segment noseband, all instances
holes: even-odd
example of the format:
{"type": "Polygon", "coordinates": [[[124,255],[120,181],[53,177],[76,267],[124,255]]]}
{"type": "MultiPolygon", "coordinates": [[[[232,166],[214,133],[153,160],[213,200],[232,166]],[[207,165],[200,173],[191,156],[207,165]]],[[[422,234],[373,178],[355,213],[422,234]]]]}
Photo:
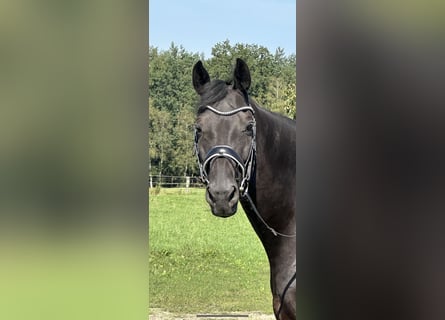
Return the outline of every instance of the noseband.
{"type": "MultiPolygon", "coordinates": [[[[195,128],[194,148],[194,152],[197,156],[201,180],[207,185],[209,184],[208,173],[211,161],[217,158],[225,158],[234,161],[238,170],[241,172],[241,180],[239,184],[239,190],[242,197],[247,193],[252,171],[254,166],[256,150],[256,131],[255,118],[253,118],[252,134],[252,138],[247,159],[243,161],[240,155],[229,145],[216,145],[210,149],[203,160],[199,157],[198,142],[198,135],[195,128]]],[[[225,112],[220,111],[210,106],[203,107],[221,116],[230,116],[242,111],[250,110],[254,116],[254,109],[249,105],[225,112]]]]}

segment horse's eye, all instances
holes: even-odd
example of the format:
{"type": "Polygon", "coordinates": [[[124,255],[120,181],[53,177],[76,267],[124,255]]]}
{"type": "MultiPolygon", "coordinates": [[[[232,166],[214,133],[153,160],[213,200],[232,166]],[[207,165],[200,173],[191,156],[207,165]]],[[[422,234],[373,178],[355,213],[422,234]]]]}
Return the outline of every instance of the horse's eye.
{"type": "Polygon", "coordinates": [[[245,131],[244,129],[243,131],[246,135],[251,136],[253,136],[253,131],[254,125],[253,123],[249,123],[246,127],[245,131]]]}
{"type": "Polygon", "coordinates": [[[195,126],[195,134],[197,140],[202,134],[202,130],[199,126],[195,126]]]}

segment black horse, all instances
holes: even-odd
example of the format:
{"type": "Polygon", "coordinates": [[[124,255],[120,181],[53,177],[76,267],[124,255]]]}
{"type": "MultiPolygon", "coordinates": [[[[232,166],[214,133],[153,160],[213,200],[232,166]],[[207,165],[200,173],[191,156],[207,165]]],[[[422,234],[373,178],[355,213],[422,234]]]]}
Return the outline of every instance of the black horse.
{"type": "Polygon", "coordinates": [[[277,319],[296,319],[296,241],[295,237],[296,225],[296,130],[295,121],[263,109],[250,98],[247,92],[252,82],[247,64],[242,60],[237,58],[232,84],[219,80],[211,80],[201,61],[197,62],[193,69],[193,84],[196,91],[200,96],[200,100],[195,127],[195,147],[202,178],[206,185],[206,199],[210,206],[213,214],[220,217],[228,217],[236,213],[238,200],[244,209],[267,254],[270,266],[270,278],[274,312],[277,319]]]}

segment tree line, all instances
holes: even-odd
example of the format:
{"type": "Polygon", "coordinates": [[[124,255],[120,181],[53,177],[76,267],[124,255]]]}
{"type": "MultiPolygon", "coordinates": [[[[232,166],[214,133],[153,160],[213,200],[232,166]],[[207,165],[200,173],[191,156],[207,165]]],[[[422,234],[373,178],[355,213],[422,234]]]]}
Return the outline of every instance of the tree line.
{"type": "Polygon", "coordinates": [[[172,43],[169,49],[163,51],[153,46],[149,46],[149,154],[150,160],[149,169],[151,175],[195,176],[199,173],[196,163],[196,157],[192,154],[193,140],[193,127],[198,98],[193,88],[191,77],[193,66],[198,60],[202,60],[212,80],[216,78],[229,81],[233,71],[233,65],[237,57],[242,58],[248,65],[251,73],[252,83],[249,93],[262,107],[282,114],[291,118],[295,118],[296,109],[295,105],[296,99],[296,63],[295,54],[286,55],[283,49],[277,48],[273,54],[265,47],[254,44],[232,44],[227,40],[213,46],[211,50],[211,58],[205,59],[201,54],[188,52],[182,47],[172,43]]]}

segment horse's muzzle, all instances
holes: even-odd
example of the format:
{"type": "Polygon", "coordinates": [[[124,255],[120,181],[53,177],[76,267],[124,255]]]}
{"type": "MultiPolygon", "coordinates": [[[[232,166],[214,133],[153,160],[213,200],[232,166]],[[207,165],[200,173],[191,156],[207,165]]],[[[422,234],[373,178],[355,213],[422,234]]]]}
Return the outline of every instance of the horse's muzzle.
{"type": "Polygon", "coordinates": [[[221,188],[212,187],[212,185],[208,185],[206,192],[206,199],[210,206],[213,214],[219,217],[229,217],[236,213],[239,196],[238,188],[234,184],[228,188],[220,189],[221,188]]]}

